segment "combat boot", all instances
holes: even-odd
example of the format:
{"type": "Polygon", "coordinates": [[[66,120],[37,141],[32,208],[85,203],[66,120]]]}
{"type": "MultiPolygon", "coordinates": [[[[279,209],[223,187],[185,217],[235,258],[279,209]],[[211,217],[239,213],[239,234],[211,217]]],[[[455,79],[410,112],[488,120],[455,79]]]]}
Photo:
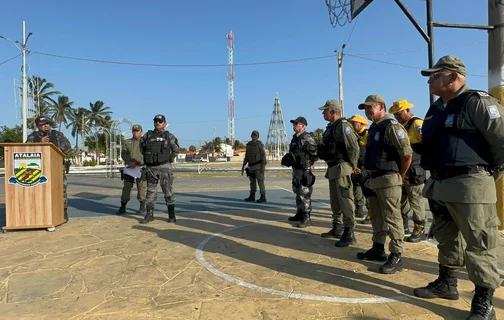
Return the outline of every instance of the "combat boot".
{"type": "Polygon", "coordinates": [[[361,222],[361,224],[371,224],[371,218],[369,214],[368,214],[365,219],[364,218],[361,222]]]}
{"type": "Polygon", "coordinates": [[[288,221],[302,221],[303,217],[302,212],[298,209],[295,215],[291,217],[288,218],[288,221]]]}
{"type": "Polygon", "coordinates": [[[402,262],[401,254],[399,253],[391,253],[388,257],[388,259],[386,263],[382,265],[379,269],[379,272],[385,274],[393,274],[403,269],[402,262]]]}
{"type": "Polygon", "coordinates": [[[305,228],[312,225],[312,222],[310,217],[310,213],[303,213],[301,222],[296,226],[299,228],[305,228]]]}
{"type": "Polygon", "coordinates": [[[406,239],[406,241],[416,243],[426,239],[426,234],[425,236],[424,229],[425,221],[415,221],[414,224],[414,228],[412,233],[411,236],[406,239]]]}
{"type": "Polygon", "coordinates": [[[344,230],[344,231],[339,241],[335,243],[335,246],[338,247],[348,247],[349,245],[353,245],[357,243],[354,233],[354,230],[350,228],[345,227],[344,230]]]}
{"type": "Polygon", "coordinates": [[[254,193],[250,192],[249,197],[244,199],[244,201],[249,202],[254,202],[255,200],[255,191],[254,193]]]}
{"type": "Polygon", "coordinates": [[[325,233],[322,233],[321,236],[323,238],[331,238],[340,239],[343,234],[344,230],[344,226],[333,222],[333,226],[332,229],[325,233]]]}
{"type": "Polygon", "coordinates": [[[365,252],[361,252],[357,253],[357,258],[361,260],[380,261],[387,261],[387,256],[384,249],[384,244],[380,244],[375,242],[373,242],[373,247],[365,252]]]}
{"type": "Polygon", "coordinates": [[[142,214],[145,213],[146,208],[145,207],[145,201],[140,201],[140,206],[138,212],[138,213],[142,214]]]}
{"type": "Polygon", "coordinates": [[[366,214],[365,213],[362,205],[357,205],[355,211],[355,216],[358,218],[362,218],[366,217],[366,214]]]}
{"type": "Polygon", "coordinates": [[[175,206],[173,203],[172,205],[168,205],[168,214],[169,218],[168,221],[169,223],[173,222],[174,224],[176,221],[175,210],[175,206]]]}
{"type": "Polygon", "coordinates": [[[475,294],[472,300],[471,307],[470,316],[465,320],[492,320],[496,319],[496,313],[492,302],[494,291],[494,289],[485,288],[475,285],[475,294]]]}
{"type": "Polygon", "coordinates": [[[262,203],[266,202],[266,200],[265,193],[261,193],[260,197],[261,198],[256,201],[258,203],[262,203]]]}
{"type": "Polygon", "coordinates": [[[421,298],[431,299],[436,298],[441,298],[451,300],[459,300],[459,294],[457,288],[457,278],[458,270],[439,264],[439,277],[434,281],[430,283],[425,287],[419,288],[414,289],[414,295],[421,298]]]}
{"type": "Polygon", "coordinates": [[[409,236],[411,235],[411,231],[409,230],[408,221],[408,216],[406,215],[402,217],[403,221],[404,233],[405,236],[409,236]]]}
{"type": "Polygon", "coordinates": [[[143,224],[150,223],[148,222],[154,221],[153,208],[147,208],[145,217],[142,220],[138,221],[142,224],[143,224]]]}
{"type": "Polygon", "coordinates": [[[121,205],[117,212],[115,213],[118,215],[124,214],[126,211],[126,206],[127,202],[125,202],[121,201],[121,205]]]}

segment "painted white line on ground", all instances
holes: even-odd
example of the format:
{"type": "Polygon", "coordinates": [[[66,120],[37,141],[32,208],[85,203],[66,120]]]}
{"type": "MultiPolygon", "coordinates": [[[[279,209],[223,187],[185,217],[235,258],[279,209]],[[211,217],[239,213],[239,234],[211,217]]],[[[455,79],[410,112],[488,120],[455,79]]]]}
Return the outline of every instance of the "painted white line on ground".
{"type": "Polygon", "coordinates": [[[221,232],[212,234],[201,242],[196,249],[196,256],[199,262],[209,271],[215,275],[225,280],[236,284],[246,288],[264,293],[282,296],[284,297],[297,299],[321,301],[330,302],[363,304],[382,303],[387,303],[405,301],[409,299],[405,296],[398,296],[387,298],[347,298],[328,296],[307,295],[298,293],[282,291],[260,286],[246,282],[224,273],[211,265],[204,257],[204,248],[209,241],[225,233],[238,229],[262,223],[275,223],[279,221],[256,221],[256,222],[229,228],[221,232]]]}

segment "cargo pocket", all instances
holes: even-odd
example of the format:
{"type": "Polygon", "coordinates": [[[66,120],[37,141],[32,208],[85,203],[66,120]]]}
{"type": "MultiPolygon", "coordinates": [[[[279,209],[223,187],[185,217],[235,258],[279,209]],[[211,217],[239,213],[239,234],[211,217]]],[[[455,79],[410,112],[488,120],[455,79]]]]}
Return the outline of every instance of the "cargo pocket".
{"type": "Polygon", "coordinates": [[[474,215],[468,219],[468,223],[470,230],[471,234],[469,235],[469,239],[466,239],[468,251],[485,251],[496,248],[498,244],[499,236],[498,231],[498,227],[501,223],[499,219],[496,215],[491,218],[487,219],[483,221],[485,215],[474,215]]]}
{"type": "Polygon", "coordinates": [[[338,181],[338,186],[341,191],[341,196],[344,198],[352,198],[353,196],[353,187],[350,174],[349,176],[344,176],[339,178],[338,181]]]}

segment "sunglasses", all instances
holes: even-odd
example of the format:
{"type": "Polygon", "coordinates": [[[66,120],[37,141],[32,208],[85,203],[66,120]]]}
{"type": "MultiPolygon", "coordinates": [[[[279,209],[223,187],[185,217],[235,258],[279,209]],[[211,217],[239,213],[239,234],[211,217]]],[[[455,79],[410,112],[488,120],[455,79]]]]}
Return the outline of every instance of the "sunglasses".
{"type": "Polygon", "coordinates": [[[156,119],[155,118],[154,123],[163,123],[164,121],[160,119],[156,119]]]}
{"type": "Polygon", "coordinates": [[[440,78],[442,76],[449,75],[449,73],[445,72],[439,72],[431,74],[429,76],[430,81],[431,80],[436,80],[440,78]]]}

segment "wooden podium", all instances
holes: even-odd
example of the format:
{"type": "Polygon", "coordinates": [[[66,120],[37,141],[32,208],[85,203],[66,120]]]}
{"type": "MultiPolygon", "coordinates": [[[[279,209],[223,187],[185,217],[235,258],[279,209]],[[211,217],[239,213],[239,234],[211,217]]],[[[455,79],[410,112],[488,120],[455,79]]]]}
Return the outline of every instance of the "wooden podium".
{"type": "Polygon", "coordinates": [[[1,143],[4,148],[5,175],[6,215],[6,225],[3,230],[51,228],[64,223],[63,169],[64,153],[52,143],[1,143]]]}

